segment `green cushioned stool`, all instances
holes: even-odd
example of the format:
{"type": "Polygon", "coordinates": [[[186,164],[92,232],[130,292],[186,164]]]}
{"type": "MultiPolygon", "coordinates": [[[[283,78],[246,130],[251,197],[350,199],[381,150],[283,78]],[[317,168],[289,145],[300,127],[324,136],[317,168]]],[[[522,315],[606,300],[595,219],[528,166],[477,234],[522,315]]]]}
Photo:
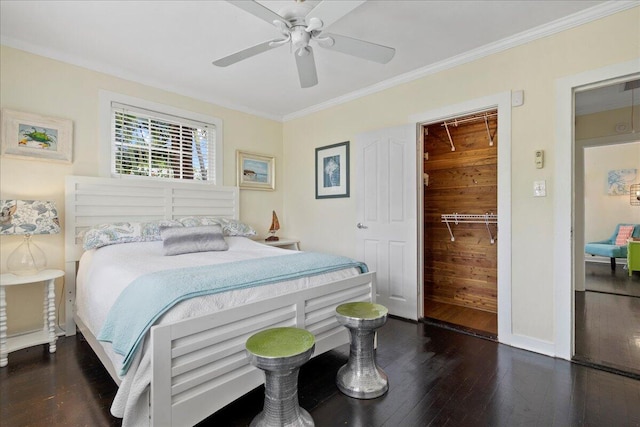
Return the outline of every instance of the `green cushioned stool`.
{"type": "Polygon", "coordinates": [[[309,360],[315,348],[315,340],[314,335],[303,329],[288,327],[266,329],[253,335],[246,341],[246,350],[250,363],[265,372],[265,398],[263,411],[252,420],[250,427],[274,427],[278,426],[297,427],[315,426],[313,420],[308,412],[299,406],[297,388],[299,368],[309,360]]]}
{"type": "Polygon", "coordinates": [[[350,346],[350,353],[348,363],[340,368],[337,375],[336,382],[340,391],[348,396],[360,399],[371,399],[381,396],[388,391],[388,378],[384,371],[376,365],[374,342],[376,330],[386,323],[388,311],[383,305],[366,302],[353,302],[340,305],[336,308],[336,317],[339,323],[345,326],[349,331],[351,339],[350,346]]]}

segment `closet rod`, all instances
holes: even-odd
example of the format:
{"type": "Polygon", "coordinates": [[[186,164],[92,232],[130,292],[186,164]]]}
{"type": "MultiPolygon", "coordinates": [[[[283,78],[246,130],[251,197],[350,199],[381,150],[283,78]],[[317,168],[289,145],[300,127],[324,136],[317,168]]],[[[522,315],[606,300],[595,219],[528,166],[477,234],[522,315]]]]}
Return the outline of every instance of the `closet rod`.
{"type": "Polygon", "coordinates": [[[485,118],[497,117],[497,113],[490,113],[479,115],[460,119],[456,119],[445,121],[440,125],[443,126],[452,126],[450,125],[456,126],[461,123],[469,122],[472,121],[485,120],[485,118]]]}
{"type": "Polygon", "coordinates": [[[449,128],[450,125],[456,126],[460,123],[464,123],[465,122],[483,120],[485,124],[486,129],[489,140],[489,145],[492,146],[494,145],[493,137],[491,135],[488,123],[488,118],[497,116],[497,113],[490,113],[492,114],[484,113],[486,114],[460,119],[453,119],[453,121],[444,121],[440,126],[444,126],[450,143],[451,151],[455,151],[455,147],[449,128]]]}

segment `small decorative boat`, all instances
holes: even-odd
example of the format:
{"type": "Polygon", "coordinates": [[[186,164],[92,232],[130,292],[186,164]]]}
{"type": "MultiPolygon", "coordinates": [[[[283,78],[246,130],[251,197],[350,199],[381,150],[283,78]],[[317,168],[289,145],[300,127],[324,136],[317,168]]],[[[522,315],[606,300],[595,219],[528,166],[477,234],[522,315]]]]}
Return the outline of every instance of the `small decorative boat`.
{"type": "Polygon", "coordinates": [[[275,211],[272,211],[272,220],[271,225],[269,229],[270,236],[265,239],[267,241],[278,241],[279,239],[275,234],[280,228],[280,226],[277,215],[276,215],[275,211]]]}

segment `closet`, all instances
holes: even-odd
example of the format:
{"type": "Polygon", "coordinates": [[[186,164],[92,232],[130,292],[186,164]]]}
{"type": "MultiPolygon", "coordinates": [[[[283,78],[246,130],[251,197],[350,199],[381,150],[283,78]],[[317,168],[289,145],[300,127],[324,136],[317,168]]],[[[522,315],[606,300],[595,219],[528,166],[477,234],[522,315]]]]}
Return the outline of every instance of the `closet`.
{"type": "Polygon", "coordinates": [[[490,110],[423,126],[424,251],[424,317],[428,320],[462,329],[492,338],[497,337],[497,247],[499,243],[497,201],[497,110],[490,110]]]}

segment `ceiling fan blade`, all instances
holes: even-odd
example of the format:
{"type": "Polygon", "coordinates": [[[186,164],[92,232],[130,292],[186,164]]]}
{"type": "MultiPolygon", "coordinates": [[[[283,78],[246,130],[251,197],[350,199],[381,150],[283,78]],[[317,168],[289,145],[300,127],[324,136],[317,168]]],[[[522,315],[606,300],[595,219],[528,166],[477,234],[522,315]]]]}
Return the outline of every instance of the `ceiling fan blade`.
{"type": "Polygon", "coordinates": [[[322,33],[323,39],[330,38],[335,42],[332,45],[323,41],[318,40],[320,46],[326,48],[368,60],[384,64],[389,62],[393,57],[395,53],[395,49],[390,47],[384,46],[369,42],[344,36],[334,34],[322,33]]]}
{"type": "Polygon", "coordinates": [[[279,21],[283,23],[288,27],[290,27],[290,23],[281,16],[274,12],[270,9],[252,0],[243,0],[241,1],[228,1],[228,2],[241,9],[273,25],[274,21],[279,21]]]}
{"type": "Polygon", "coordinates": [[[225,67],[233,64],[240,61],[259,54],[268,50],[272,49],[281,45],[281,44],[276,43],[280,40],[275,40],[271,41],[267,41],[246,49],[237,52],[212,62],[214,66],[225,67]]]}
{"type": "Polygon", "coordinates": [[[302,88],[306,88],[314,86],[318,83],[317,74],[313,52],[313,51],[310,45],[303,49],[307,49],[308,54],[299,55],[300,51],[295,53],[296,63],[298,71],[300,83],[302,88]]]}
{"type": "Polygon", "coordinates": [[[325,29],[338,20],[366,1],[367,0],[349,0],[335,1],[326,0],[322,1],[306,15],[306,21],[309,22],[311,18],[316,18],[322,20],[322,29],[325,29]]]}

